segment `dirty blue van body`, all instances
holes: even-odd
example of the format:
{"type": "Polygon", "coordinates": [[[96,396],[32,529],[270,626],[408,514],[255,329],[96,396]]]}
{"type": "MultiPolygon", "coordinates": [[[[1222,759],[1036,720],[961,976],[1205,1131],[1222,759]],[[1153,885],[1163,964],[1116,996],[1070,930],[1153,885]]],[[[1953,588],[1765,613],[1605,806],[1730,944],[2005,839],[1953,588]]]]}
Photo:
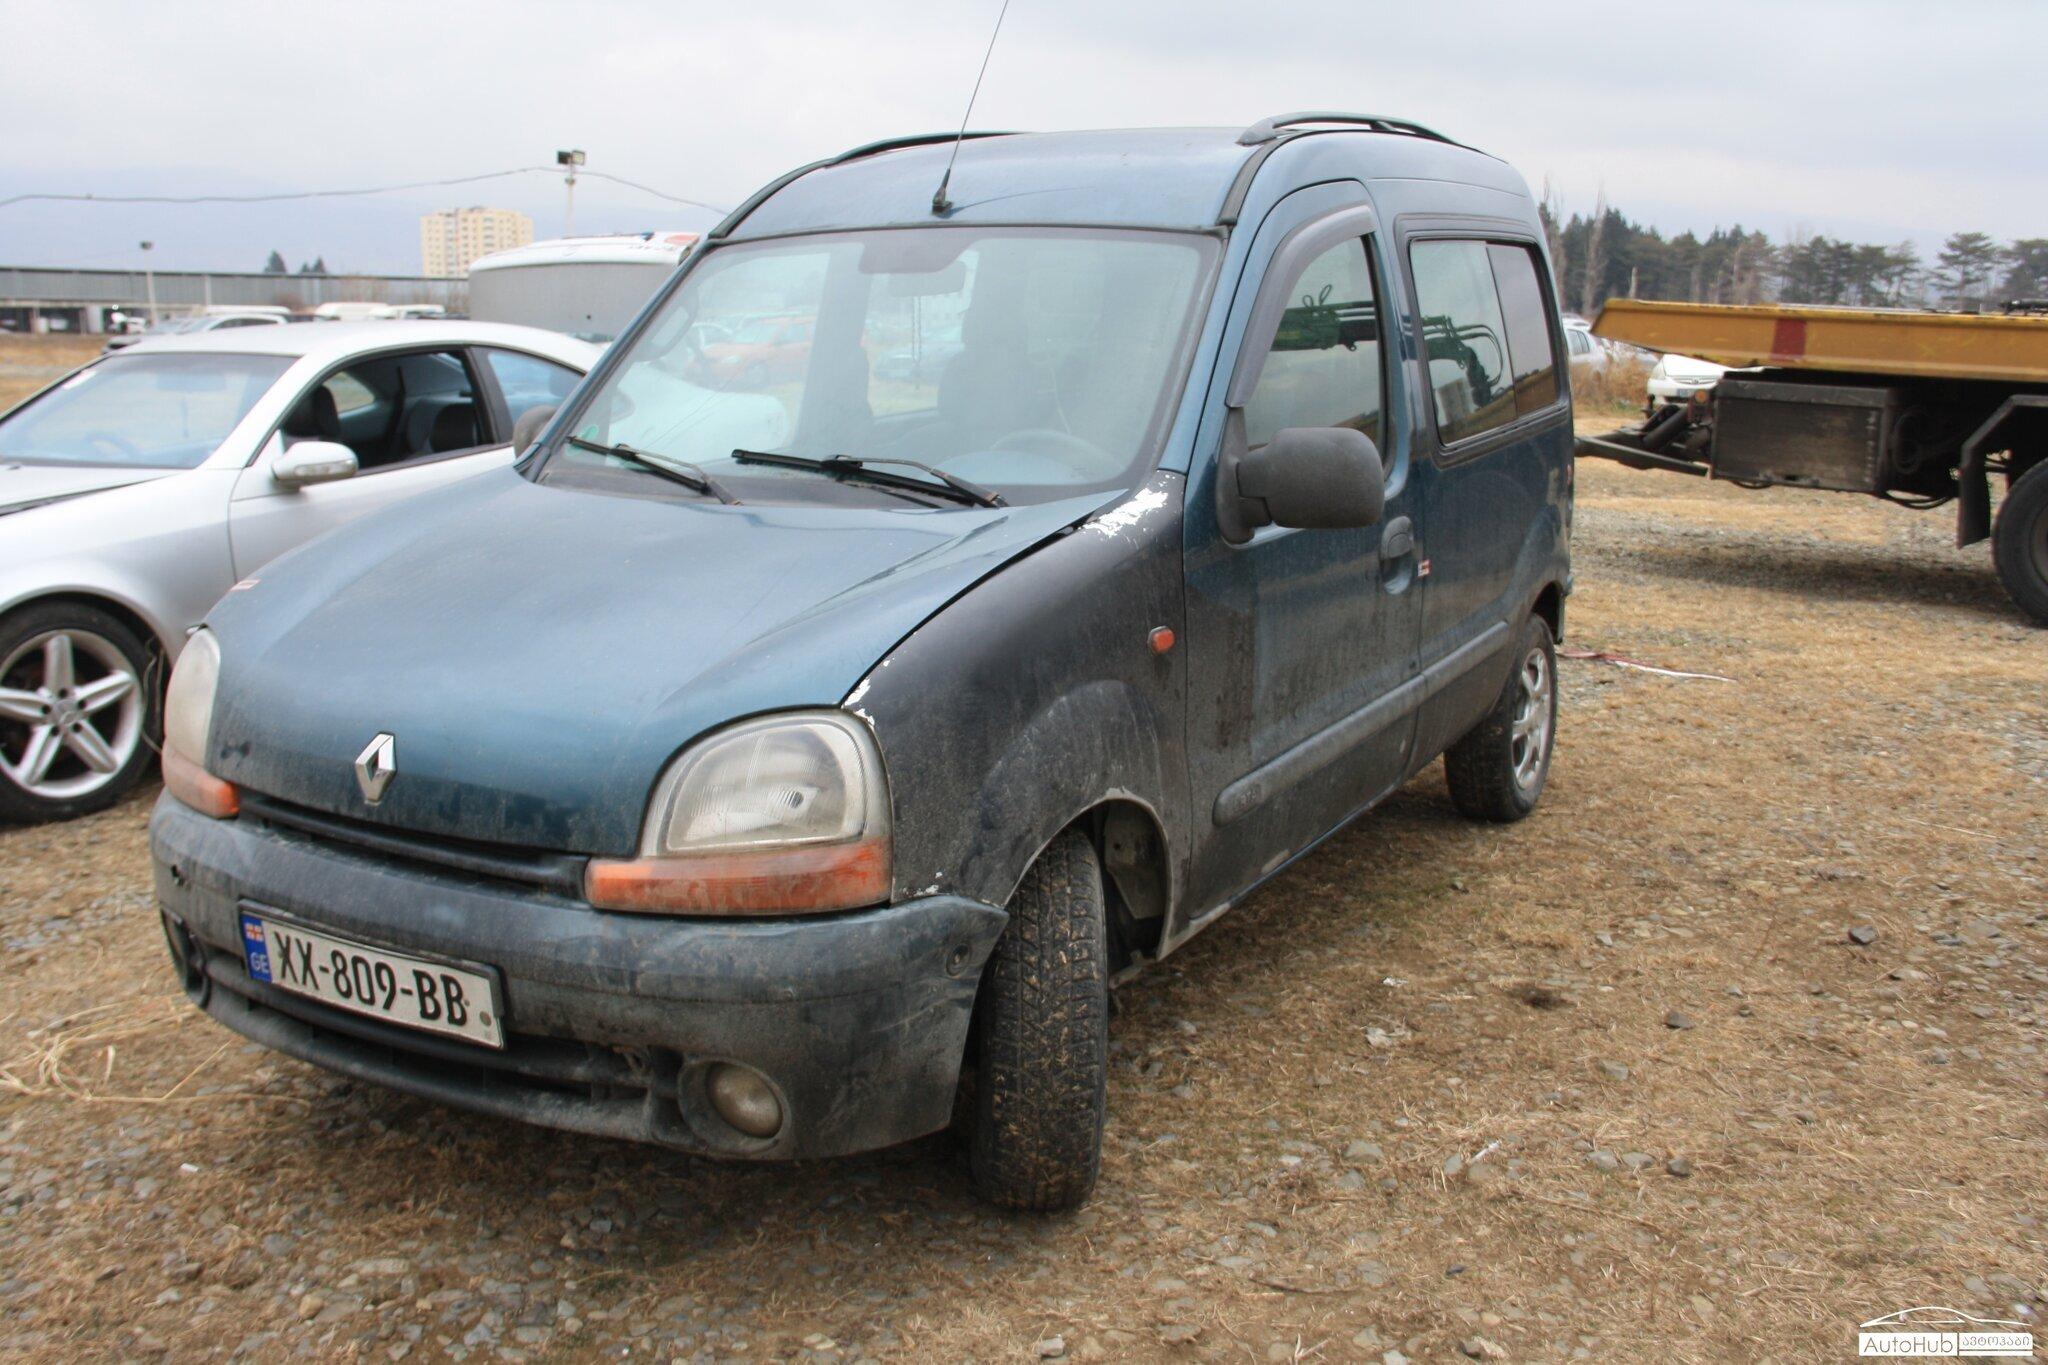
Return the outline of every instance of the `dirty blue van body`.
{"type": "Polygon", "coordinates": [[[1220,128],[910,139],[857,150],[770,184],[714,231],[511,468],[477,477],[346,529],[272,565],[215,609],[173,681],[152,847],[171,954],[193,1000],[227,1026],[295,1057],[481,1113],[734,1157],[830,1156],[943,1129],[967,1075],[978,1186],[1013,1208],[1071,1205],[1093,1185],[1100,1137],[1109,979],[1177,948],[1273,874],[1445,753],[1458,806],[1483,820],[1519,819],[1540,795],[1556,730],[1552,652],[1568,592],[1573,447],[1567,372],[1536,206],[1508,165],[1401,120],[1318,114],[1220,128]]]}

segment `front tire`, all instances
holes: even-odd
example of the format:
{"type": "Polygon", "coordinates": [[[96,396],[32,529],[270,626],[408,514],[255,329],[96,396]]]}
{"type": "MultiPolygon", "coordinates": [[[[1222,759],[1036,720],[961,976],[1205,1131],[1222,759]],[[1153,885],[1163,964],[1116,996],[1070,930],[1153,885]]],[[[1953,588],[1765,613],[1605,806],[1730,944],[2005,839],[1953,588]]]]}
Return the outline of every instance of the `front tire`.
{"type": "Polygon", "coordinates": [[[2048,626],[2048,461],[2041,461],[2013,481],[2000,508],[1992,535],[1993,560],[1999,577],[2011,600],[2037,625],[2048,626]]]}
{"type": "Polygon", "coordinates": [[[158,726],[157,681],[150,647],[125,623],[104,610],[84,603],[52,602],[27,606],[0,620],[0,821],[41,822],[73,818],[111,806],[137,784],[155,757],[150,741],[158,726]]]}
{"type": "Polygon", "coordinates": [[[1077,830],[1056,837],[1025,876],[1007,906],[1011,917],[986,968],[978,1004],[976,1069],[969,1155],[973,1186],[981,1197],[1008,1210],[1044,1212],[1074,1208],[1089,1196],[1098,1178],[1106,1099],[1108,993],[1108,958],[1103,878],[1094,846],[1077,830]]]}
{"type": "Polygon", "coordinates": [[[1532,813],[1545,787],[1555,741],[1557,698],[1555,648],[1549,625],[1540,617],[1531,616],[1524,628],[1515,654],[1516,664],[1490,714],[1445,753],[1446,776],[1453,804],[1470,819],[1509,824],[1532,813]]]}

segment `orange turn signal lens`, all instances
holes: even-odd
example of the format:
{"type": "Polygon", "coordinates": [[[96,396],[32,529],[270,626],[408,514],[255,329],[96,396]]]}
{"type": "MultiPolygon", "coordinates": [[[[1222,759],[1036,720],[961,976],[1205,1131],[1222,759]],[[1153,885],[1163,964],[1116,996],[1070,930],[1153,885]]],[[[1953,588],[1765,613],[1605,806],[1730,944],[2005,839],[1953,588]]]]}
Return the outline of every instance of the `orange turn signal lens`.
{"type": "Polygon", "coordinates": [[[891,891],[890,841],[884,837],[832,845],[633,859],[592,859],[586,868],[586,898],[597,908],[644,913],[734,916],[770,916],[847,910],[885,903],[891,891]]]}
{"type": "Polygon", "coordinates": [[[239,793],[235,786],[209,773],[200,765],[186,758],[172,747],[166,746],[162,752],[162,774],[166,788],[175,799],[205,815],[218,819],[233,819],[239,813],[239,793]]]}

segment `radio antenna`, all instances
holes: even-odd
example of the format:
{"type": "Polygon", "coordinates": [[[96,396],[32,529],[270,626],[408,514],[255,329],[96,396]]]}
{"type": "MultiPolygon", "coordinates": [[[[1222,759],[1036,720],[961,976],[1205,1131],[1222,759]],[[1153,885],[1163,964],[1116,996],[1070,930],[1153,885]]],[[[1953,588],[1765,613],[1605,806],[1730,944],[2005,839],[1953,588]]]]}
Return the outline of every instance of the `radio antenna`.
{"type": "Polygon", "coordinates": [[[944,217],[954,207],[947,194],[951,176],[971,113],[1008,8],[1009,0],[1003,0],[1000,10],[965,110],[941,180],[933,198],[931,211],[934,216],[944,217]]]}

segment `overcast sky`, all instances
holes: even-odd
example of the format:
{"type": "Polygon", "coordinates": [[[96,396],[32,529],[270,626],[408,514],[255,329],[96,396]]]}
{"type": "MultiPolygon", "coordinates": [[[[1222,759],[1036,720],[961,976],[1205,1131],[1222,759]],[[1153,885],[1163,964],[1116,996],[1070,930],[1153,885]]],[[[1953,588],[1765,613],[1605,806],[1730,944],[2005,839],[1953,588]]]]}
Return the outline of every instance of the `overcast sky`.
{"type": "MultiPolygon", "coordinates": [[[[1509,159],[1538,190],[1548,178],[1570,209],[1588,209],[1597,194],[1667,232],[1729,224],[1933,246],[1951,230],[2048,237],[2048,124],[2032,62],[2048,38],[2048,5],[2032,0],[1780,0],[1776,3],[1281,0],[1223,5],[1194,0],[1013,0],[972,123],[1007,128],[1246,123],[1277,111],[1338,108],[1406,116],[1509,159]]],[[[788,166],[874,138],[956,126],[1000,1],[792,0],[744,5],[346,0],[289,3],[0,0],[0,197],[34,191],[183,194],[336,188],[462,176],[551,161],[556,147],[587,148],[590,167],[713,204],[730,205],[788,166]]],[[[22,204],[0,209],[0,264],[134,265],[140,237],[155,239],[158,267],[258,268],[273,246],[293,263],[323,254],[331,268],[417,272],[419,213],[479,202],[530,212],[542,237],[562,231],[562,184],[536,174],[449,189],[255,207],[22,204]]],[[[588,179],[576,190],[579,231],[704,227],[712,215],[588,179]]]]}

